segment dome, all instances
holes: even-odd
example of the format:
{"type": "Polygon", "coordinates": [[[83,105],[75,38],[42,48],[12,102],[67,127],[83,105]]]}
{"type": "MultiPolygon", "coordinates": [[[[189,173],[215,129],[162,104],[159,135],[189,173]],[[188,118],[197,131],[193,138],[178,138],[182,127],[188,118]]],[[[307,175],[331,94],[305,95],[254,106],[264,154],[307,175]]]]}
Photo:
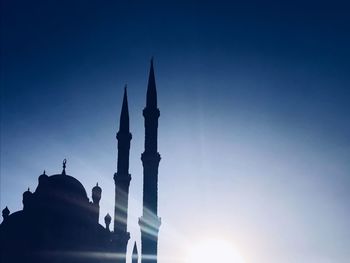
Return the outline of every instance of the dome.
{"type": "Polygon", "coordinates": [[[39,182],[38,188],[36,189],[36,193],[45,198],[52,198],[60,200],[67,201],[72,200],[70,201],[88,202],[87,194],[83,186],[78,180],[73,177],[69,175],[55,174],[46,178],[45,183],[39,182]]]}
{"type": "Polygon", "coordinates": [[[67,160],[65,158],[63,161],[63,169],[61,174],[57,174],[50,176],[46,176],[45,170],[39,178],[39,184],[37,189],[35,192],[39,194],[50,198],[59,199],[67,201],[71,200],[72,201],[88,201],[87,194],[83,186],[78,180],[71,176],[66,174],[65,167],[66,169],[66,164],[67,160]]]}
{"type": "Polygon", "coordinates": [[[83,186],[78,180],[73,177],[68,175],[57,174],[48,177],[48,182],[49,186],[52,190],[61,192],[67,194],[71,196],[79,197],[84,199],[88,199],[87,194],[84,187],[83,186]]]}

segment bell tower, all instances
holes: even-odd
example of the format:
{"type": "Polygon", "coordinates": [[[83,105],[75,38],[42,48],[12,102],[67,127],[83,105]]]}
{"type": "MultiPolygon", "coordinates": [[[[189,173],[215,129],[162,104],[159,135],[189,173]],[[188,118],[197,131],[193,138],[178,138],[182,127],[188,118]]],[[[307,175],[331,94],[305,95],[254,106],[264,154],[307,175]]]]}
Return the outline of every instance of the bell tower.
{"type": "Polygon", "coordinates": [[[158,130],[158,119],[160,115],[160,112],[157,106],[157,95],[154,70],[153,59],[151,61],[148,83],[146,103],[146,106],[143,111],[145,131],[145,149],[141,156],[143,167],[143,215],[139,218],[139,223],[141,230],[141,263],[157,263],[157,254],[158,236],[159,228],[161,224],[161,220],[158,216],[157,205],[158,207],[158,167],[161,158],[157,148],[158,130]]]}

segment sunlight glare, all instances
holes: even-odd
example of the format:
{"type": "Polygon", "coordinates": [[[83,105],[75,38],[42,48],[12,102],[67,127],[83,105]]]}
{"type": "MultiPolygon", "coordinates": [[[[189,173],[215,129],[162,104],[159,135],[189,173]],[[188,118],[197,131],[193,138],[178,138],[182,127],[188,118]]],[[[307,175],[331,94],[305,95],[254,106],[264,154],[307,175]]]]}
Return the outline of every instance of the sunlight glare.
{"type": "Polygon", "coordinates": [[[240,263],[244,263],[242,258],[231,243],[227,241],[219,239],[205,239],[207,240],[199,241],[189,248],[188,254],[186,258],[186,263],[208,263],[221,262],[240,263]]]}

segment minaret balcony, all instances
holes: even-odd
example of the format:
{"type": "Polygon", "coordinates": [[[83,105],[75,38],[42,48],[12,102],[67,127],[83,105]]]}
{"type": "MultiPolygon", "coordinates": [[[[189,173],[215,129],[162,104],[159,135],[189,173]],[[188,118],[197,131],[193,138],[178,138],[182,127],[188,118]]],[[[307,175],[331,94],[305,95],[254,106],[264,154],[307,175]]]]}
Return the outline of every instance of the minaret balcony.
{"type": "Polygon", "coordinates": [[[144,108],[143,112],[143,116],[148,119],[154,119],[152,118],[158,119],[160,115],[160,110],[157,108],[145,107],[147,108],[144,108]]]}
{"type": "Polygon", "coordinates": [[[161,158],[160,154],[157,152],[149,152],[145,151],[145,152],[141,154],[141,159],[143,163],[156,162],[160,163],[161,158]]]}
{"type": "Polygon", "coordinates": [[[130,132],[120,131],[118,132],[117,133],[116,138],[119,140],[129,140],[129,142],[132,138],[132,134],[130,132]]]}
{"type": "Polygon", "coordinates": [[[114,174],[114,177],[113,177],[116,183],[121,182],[130,182],[131,180],[131,174],[125,173],[118,173],[118,172],[114,174]]]}
{"type": "Polygon", "coordinates": [[[161,218],[155,215],[151,217],[147,217],[143,216],[139,218],[139,222],[138,222],[142,232],[144,232],[150,235],[157,236],[161,225],[161,218]]]}

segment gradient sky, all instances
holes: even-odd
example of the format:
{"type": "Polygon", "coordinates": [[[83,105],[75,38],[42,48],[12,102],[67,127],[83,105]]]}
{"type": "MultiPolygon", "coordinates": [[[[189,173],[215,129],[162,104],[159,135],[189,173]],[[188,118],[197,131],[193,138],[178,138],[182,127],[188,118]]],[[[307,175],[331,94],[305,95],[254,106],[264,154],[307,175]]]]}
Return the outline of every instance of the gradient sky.
{"type": "Polygon", "coordinates": [[[113,174],[116,170],[116,138],[124,83],[128,85],[132,137],[130,158],[132,179],[130,188],[129,227],[132,237],[130,246],[135,239],[139,243],[140,233],[137,221],[142,212],[142,167],[140,159],[144,137],[142,110],[144,108],[150,57],[155,56],[155,69],[161,115],[159,122],[159,151],[162,156],[159,172],[159,214],[162,218],[159,240],[159,255],[162,263],[170,262],[181,263],[190,245],[206,238],[221,238],[231,241],[247,263],[344,263],[350,260],[350,61],[350,6],[336,1],[293,1],[289,4],[282,1],[246,1],[239,3],[224,1],[29,1],[3,0],[1,11],[1,210],[7,205],[12,212],[22,208],[22,194],[29,186],[33,191],[37,185],[37,179],[44,169],[50,174],[61,172],[63,159],[68,158],[67,172],[82,182],[91,197],[91,189],[98,181],[103,190],[100,223],[107,212],[112,214],[114,198],[113,174]]]}

